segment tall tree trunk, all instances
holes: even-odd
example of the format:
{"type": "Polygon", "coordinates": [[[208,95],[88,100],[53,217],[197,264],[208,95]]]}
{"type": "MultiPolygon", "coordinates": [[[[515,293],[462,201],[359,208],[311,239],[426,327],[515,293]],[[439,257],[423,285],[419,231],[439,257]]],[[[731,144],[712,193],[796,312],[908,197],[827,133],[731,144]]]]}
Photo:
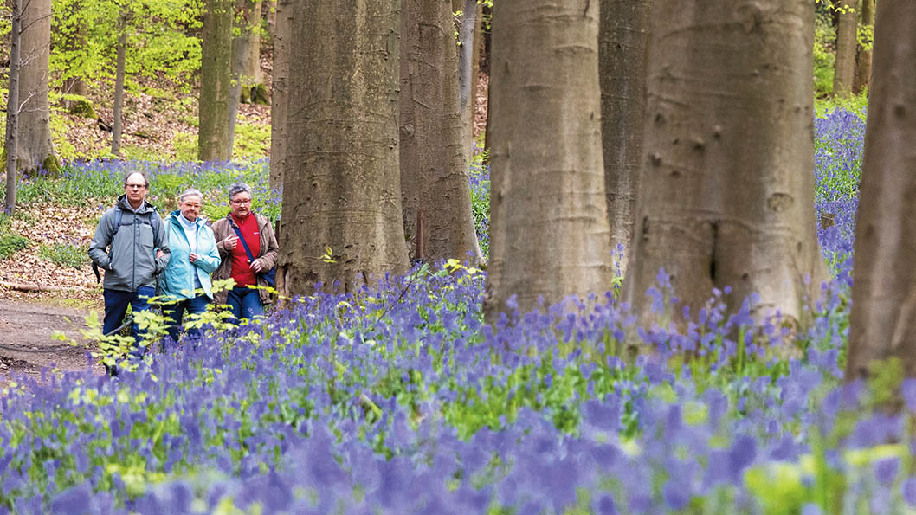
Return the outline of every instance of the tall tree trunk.
{"type": "Polygon", "coordinates": [[[480,25],[480,14],[482,7],[474,0],[464,0],[460,19],[459,38],[458,84],[459,88],[459,106],[463,128],[463,137],[465,149],[465,154],[468,158],[472,157],[474,140],[473,128],[474,122],[474,100],[476,93],[478,67],[474,60],[477,53],[477,35],[480,25]]]}
{"type": "Polygon", "coordinates": [[[858,13],[858,0],[837,0],[837,8],[840,9],[837,29],[835,69],[833,92],[834,96],[844,96],[851,93],[855,78],[856,58],[856,33],[858,13]]]}
{"type": "Polygon", "coordinates": [[[303,0],[297,4],[289,54],[297,56],[297,65],[289,69],[288,162],[283,179],[283,222],[281,227],[278,284],[286,294],[310,294],[318,283],[352,292],[365,285],[372,286],[388,272],[401,273],[407,270],[408,261],[403,231],[399,174],[397,108],[400,0],[361,0],[357,2],[328,2],[324,0],[303,0]],[[330,247],[330,259],[322,259],[330,247]]]}
{"type": "Polygon", "coordinates": [[[269,37],[272,45],[275,45],[274,40],[276,36],[276,31],[277,9],[278,0],[267,0],[267,12],[266,16],[267,20],[268,30],[269,37]]]}
{"type": "Polygon", "coordinates": [[[120,143],[122,131],[122,110],[126,70],[127,23],[127,12],[122,10],[119,17],[119,37],[117,47],[116,79],[115,84],[113,113],[112,136],[112,154],[117,156],[120,155],[120,143]]]}
{"type": "Polygon", "coordinates": [[[916,4],[907,2],[878,1],[877,5],[874,68],[868,104],[868,116],[863,161],[860,201],[854,251],[856,263],[850,324],[847,380],[868,376],[870,366],[875,360],[902,359],[908,377],[916,377],[916,270],[912,267],[916,256],[916,174],[916,156],[911,145],[916,139],[916,46],[916,4]]]}
{"type": "MultiPolygon", "coordinates": [[[[860,93],[868,87],[871,76],[872,62],[872,48],[860,47],[856,64],[856,69],[855,84],[853,90],[856,94],[860,93]]],[[[870,28],[873,35],[875,20],[875,0],[861,0],[861,26],[870,28]]]]}
{"type": "Polygon", "coordinates": [[[19,97],[22,107],[18,117],[17,154],[17,166],[20,171],[29,171],[41,168],[55,174],[60,168],[54,152],[50,128],[50,115],[48,99],[48,75],[50,34],[51,0],[27,0],[22,3],[22,19],[19,97]]]}
{"type": "MultiPolygon", "coordinates": [[[[69,28],[68,32],[70,37],[66,39],[64,46],[66,52],[76,54],[85,52],[86,42],[86,24],[84,23],[80,12],[84,4],[80,1],[74,1],[68,4],[66,14],[68,21],[69,28]]],[[[87,92],[87,88],[86,83],[82,75],[70,75],[72,71],[68,70],[69,77],[64,80],[62,89],[63,93],[75,95],[86,96],[87,92]]],[[[65,108],[69,110],[73,109],[77,102],[66,99],[61,103],[65,108]]],[[[71,65],[74,63],[67,63],[71,65]]]]}
{"type": "Polygon", "coordinates": [[[17,180],[18,172],[16,164],[16,153],[18,127],[20,70],[21,56],[21,26],[22,0],[11,0],[10,58],[6,129],[5,138],[5,168],[6,178],[5,213],[11,215],[15,212],[17,192],[17,180]]]}
{"type": "Polygon", "coordinates": [[[276,5],[276,26],[273,42],[273,90],[271,98],[271,128],[270,171],[269,182],[274,189],[281,186],[286,161],[287,147],[287,125],[290,49],[290,41],[293,19],[294,3],[290,0],[277,0],[276,5]]]}
{"type": "Polygon", "coordinates": [[[601,0],[601,23],[599,33],[599,65],[602,100],[602,128],[605,183],[612,245],[624,247],[620,264],[622,272],[626,270],[630,244],[632,237],[643,155],[643,129],[646,105],[646,75],[650,0],[601,0]]]}
{"type": "Polygon", "coordinates": [[[233,107],[237,108],[236,102],[247,103],[252,102],[252,88],[261,82],[260,61],[260,36],[261,2],[250,0],[237,0],[235,26],[233,33],[232,52],[233,90],[233,107]]]}
{"type": "Polygon", "coordinates": [[[737,8],[732,0],[660,0],[652,5],[648,67],[648,101],[644,145],[646,156],[637,211],[637,229],[623,296],[647,322],[650,318],[651,301],[646,295],[663,266],[678,298],[697,313],[715,289],[733,288],[724,300],[733,310],[754,292],[760,296],[754,315],[766,316],[775,310],[800,323],[805,300],[814,298],[827,271],[816,240],[813,173],[813,105],[812,59],[814,11],[809,0],[763,0],[737,8]]]}
{"type": "Polygon", "coordinates": [[[468,165],[459,101],[458,80],[458,52],[453,33],[453,19],[450,0],[403,0],[400,45],[400,171],[405,234],[413,258],[434,261],[452,258],[477,263],[483,259],[474,228],[469,186],[468,165]],[[418,233],[418,221],[422,218],[422,234],[418,233]],[[424,249],[421,256],[417,249],[424,249]]]}
{"type": "Polygon", "coordinates": [[[232,34],[235,0],[206,0],[202,34],[201,82],[199,108],[198,160],[207,161],[226,161],[231,159],[233,124],[229,123],[234,117],[230,100],[232,34]]]}
{"type": "Polygon", "coordinates": [[[244,76],[248,82],[245,85],[250,88],[258,86],[263,82],[263,78],[260,63],[260,57],[262,30],[261,31],[262,9],[262,0],[251,1],[250,28],[248,32],[248,55],[245,62],[244,76]]]}
{"type": "Polygon", "coordinates": [[[500,0],[494,4],[491,74],[491,247],[484,307],[489,321],[507,309],[507,299],[516,294],[520,312],[536,309],[541,296],[547,304],[555,303],[572,294],[604,293],[611,288],[611,254],[601,150],[601,108],[597,51],[599,2],[582,0],[559,3],[553,0],[500,0]]]}

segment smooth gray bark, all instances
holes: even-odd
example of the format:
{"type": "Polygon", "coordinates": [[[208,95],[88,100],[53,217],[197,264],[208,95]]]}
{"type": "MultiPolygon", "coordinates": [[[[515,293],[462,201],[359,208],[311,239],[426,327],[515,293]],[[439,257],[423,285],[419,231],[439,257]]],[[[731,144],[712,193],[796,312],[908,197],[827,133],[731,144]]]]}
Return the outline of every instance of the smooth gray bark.
{"type": "Polygon", "coordinates": [[[353,293],[363,286],[372,287],[388,273],[405,273],[408,261],[402,224],[397,115],[400,0],[358,0],[354,2],[328,2],[324,0],[303,0],[297,4],[289,50],[298,63],[289,70],[288,154],[283,179],[283,221],[281,226],[278,284],[287,295],[311,294],[320,282],[326,290],[338,288],[353,293]]]}
{"type": "Polygon", "coordinates": [[[812,59],[814,11],[809,0],[763,0],[736,7],[732,0],[658,0],[652,7],[648,69],[648,100],[644,145],[646,158],[638,204],[636,233],[623,295],[646,324],[659,315],[673,320],[682,312],[653,314],[647,292],[663,267],[673,286],[675,296],[695,314],[717,290],[732,289],[724,298],[730,309],[736,309],[752,294],[760,294],[754,313],[766,317],[778,311],[787,319],[803,322],[805,303],[816,298],[827,273],[815,233],[813,166],[813,102],[812,59]]]}
{"type": "Polygon", "coordinates": [[[901,359],[908,377],[916,377],[916,269],[912,266],[916,258],[916,159],[913,144],[916,139],[916,33],[916,3],[879,1],[877,5],[873,74],[868,104],[868,116],[862,170],[862,177],[855,243],[855,282],[853,287],[846,380],[868,377],[872,371],[871,367],[892,358],[901,359]]]}
{"type": "Polygon", "coordinates": [[[458,50],[455,44],[450,0],[403,0],[400,70],[401,83],[399,98],[400,118],[399,123],[401,184],[405,234],[411,257],[432,262],[449,259],[466,260],[476,265],[483,259],[474,228],[469,186],[467,147],[463,138],[464,131],[459,103],[458,72],[458,50]]]}
{"type": "Polygon", "coordinates": [[[601,105],[598,75],[598,2],[576,1],[559,3],[552,0],[500,0],[494,4],[490,102],[491,181],[490,256],[484,305],[488,320],[495,320],[500,312],[513,310],[506,303],[515,294],[521,313],[538,308],[541,297],[548,306],[570,295],[602,294],[611,289],[611,257],[601,149],[601,105]]]}

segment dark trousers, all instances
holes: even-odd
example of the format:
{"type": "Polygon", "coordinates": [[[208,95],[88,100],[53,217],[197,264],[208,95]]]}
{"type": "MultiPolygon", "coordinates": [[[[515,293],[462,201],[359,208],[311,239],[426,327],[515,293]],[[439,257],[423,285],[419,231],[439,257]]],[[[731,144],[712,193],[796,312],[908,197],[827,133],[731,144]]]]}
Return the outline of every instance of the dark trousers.
{"type": "Polygon", "coordinates": [[[237,286],[228,292],[228,297],[227,302],[233,314],[234,318],[231,322],[238,324],[242,318],[250,319],[264,314],[264,310],[258,290],[244,286],[241,287],[237,286]]]}
{"type": "MultiPolygon", "coordinates": [[[[133,314],[149,310],[151,306],[146,301],[153,296],[155,291],[153,286],[140,286],[136,292],[131,292],[107,289],[104,290],[105,315],[103,326],[103,333],[107,335],[114,332],[120,326],[126,314],[128,305],[130,306],[133,314]]],[[[138,359],[142,357],[144,350],[139,343],[141,337],[138,324],[134,322],[131,327],[131,334],[134,339],[134,343],[130,350],[130,357],[138,359]]]]}
{"type": "MultiPolygon", "coordinates": [[[[181,324],[186,313],[189,314],[200,314],[205,312],[210,302],[210,298],[203,294],[200,294],[195,297],[190,299],[184,299],[176,303],[163,306],[163,315],[165,316],[167,325],[167,331],[172,343],[178,342],[181,329],[181,324]]],[[[199,340],[203,334],[201,328],[194,328],[187,331],[188,338],[192,340],[199,340]]],[[[168,346],[166,340],[163,340],[163,351],[168,351],[168,346]]]]}

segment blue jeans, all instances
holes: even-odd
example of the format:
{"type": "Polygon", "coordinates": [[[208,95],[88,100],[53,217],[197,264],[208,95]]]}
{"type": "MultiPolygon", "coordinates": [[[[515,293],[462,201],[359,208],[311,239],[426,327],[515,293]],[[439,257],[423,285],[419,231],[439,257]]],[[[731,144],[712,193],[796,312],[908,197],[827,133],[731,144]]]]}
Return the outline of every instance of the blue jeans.
{"type": "Polygon", "coordinates": [[[260,299],[259,290],[243,286],[241,287],[237,286],[228,292],[228,297],[227,302],[235,318],[232,322],[238,324],[241,318],[246,318],[250,319],[264,314],[264,309],[260,299]]]}
{"type": "MultiPolygon", "coordinates": [[[[166,318],[167,330],[169,336],[172,342],[178,342],[181,329],[181,324],[185,314],[200,314],[205,312],[210,302],[210,298],[204,294],[200,294],[193,298],[181,300],[173,304],[163,306],[163,314],[166,318]]],[[[198,340],[202,337],[202,332],[201,328],[188,329],[187,335],[190,340],[198,340]]],[[[162,351],[168,350],[165,338],[162,343],[162,351]]]]}
{"type": "MultiPolygon", "coordinates": [[[[104,290],[105,315],[103,326],[103,333],[107,335],[113,332],[121,325],[126,313],[129,304],[134,314],[149,310],[151,306],[146,300],[154,296],[155,289],[151,286],[140,286],[136,292],[131,292],[107,289],[104,290]]],[[[138,359],[143,356],[144,350],[139,344],[141,335],[138,324],[134,322],[131,327],[131,334],[135,340],[129,354],[133,358],[138,359]]]]}

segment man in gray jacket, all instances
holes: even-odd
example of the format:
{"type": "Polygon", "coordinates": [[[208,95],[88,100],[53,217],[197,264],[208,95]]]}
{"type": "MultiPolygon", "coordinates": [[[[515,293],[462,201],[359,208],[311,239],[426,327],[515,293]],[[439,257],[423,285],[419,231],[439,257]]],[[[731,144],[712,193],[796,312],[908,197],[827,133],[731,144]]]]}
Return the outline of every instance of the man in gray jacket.
{"type": "MultiPolygon", "coordinates": [[[[117,205],[104,213],[95,232],[88,254],[95,265],[105,270],[104,287],[105,314],[103,331],[106,335],[115,331],[122,323],[128,304],[134,313],[150,309],[146,299],[154,296],[157,275],[166,265],[170,256],[167,235],[160,216],[152,205],[144,200],[150,185],[144,172],[131,172],[124,178],[125,194],[119,197],[117,205]]],[[[139,344],[139,327],[135,322],[131,328],[135,343],[130,353],[133,358],[142,357],[143,351],[139,344]]],[[[109,368],[109,373],[116,374],[116,370],[109,368]]]]}

